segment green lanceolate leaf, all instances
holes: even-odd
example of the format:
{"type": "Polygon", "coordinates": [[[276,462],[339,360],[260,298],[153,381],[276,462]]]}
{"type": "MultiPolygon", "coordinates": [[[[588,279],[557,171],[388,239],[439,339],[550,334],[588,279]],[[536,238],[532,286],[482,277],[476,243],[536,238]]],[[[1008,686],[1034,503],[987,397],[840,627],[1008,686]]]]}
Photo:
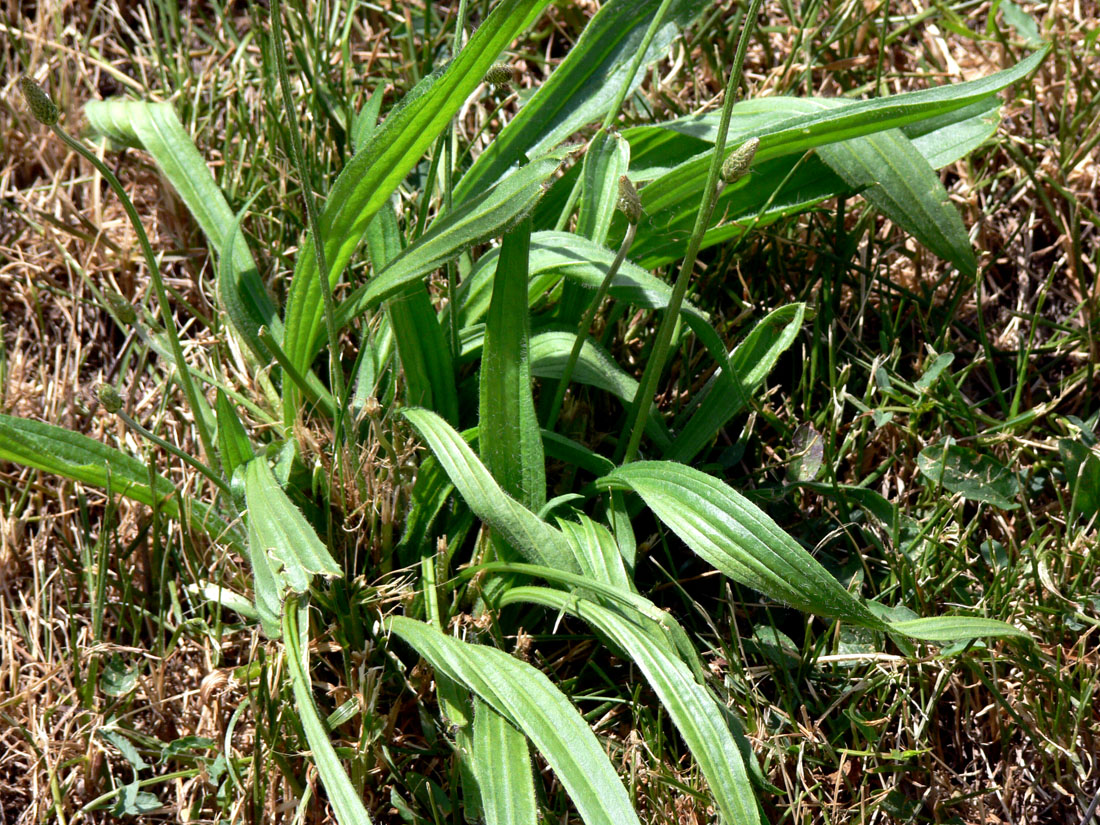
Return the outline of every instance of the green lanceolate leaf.
{"type": "MultiPolygon", "coordinates": [[[[503,49],[537,17],[549,0],[502,0],[450,65],[422,81],[373,133],[338,176],[323,209],[320,222],[329,282],[334,285],[360,242],[371,219],[454,116],[503,49]]],[[[286,310],[285,348],[291,361],[302,371],[310,364],[323,319],[320,282],[311,245],[317,240],[307,236],[298,255],[286,310]]],[[[296,414],[295,392],[284,394],[284,418],[292,422],[296,414]]]]}
{"type": "MultiPolygon", "coordinates": [[[[436,219],[425,234],[387,265],[367,284],[355,290],[337,307],[337,326],[342,329],[356,316],[386,300],[401,294],[408,285],[418,281],[456,257],[469,247],[496,237],[521,221],[542,195],[543,184],[552,177],[559,164],[558,156],[551,155],[532,162],[487,193],[436,219]]],[[[319,339],[315,337],[311,358],[316,352],[316,344],[319,339]]]]}
{"type": "Polygon", "coordinates": [[[580,513],[578,522],[559,520],[559,526],[580,565],[583,575],[595,581],[616,587],[628,592],[635,592],[635,587],[626,569],[623,558],[614,537],[608,529],[584,515],[580,513]]]}
{"type": "Polygon", "coordinates": [[[671,462],[641,461],[618,468],[598,482],[603,486],[632,489],[639,494],[649,508],[689,547],[706,561],[731,578],[776,600],[805,611],[880,630],[886,625],[868,610],[861,601],[846,591],[834,577],[766,514],[726,484],[695,469],[671,462]]]}
{"type": "Polygon", "coordinates": [[[85,107],[85,116],[94,130],[116,141],[147,151],[200,226],[211,249],[221,256],[216,289],[234,331],[266,365],[270,355],[256,333],[265,325],[277,342],[283,340],[283,326],[275,306],[265,289],[236,218],[202,158],[184,129],[170,104],[111,99],[89,102],[85,107]]]}
{"type": "Polygon", "coordinates": [[[749,403],[775,365],[778,359],[792,344],[802,324],[805,308],[804,304],[793,304],[775,310],[762,319],[729,355],[731,381],[720,381],[717,376],[711,378],[702,390],[702,400],[664,455],[670,460],[688,464],[711,441],[728,421],[749,403]]]}
{"type": "MultiPolygon", "coordinates": [[[[558,144],[586,125],[603,117],[616,99],[650,22],[660,5],[660,0],[608,0],[589,22],[581,36],[555,71],[484,151],[456,187],[455,198],[460,201],[480,193],[500,179],[525,156],[534,156],[558,144]]],[[[674,0],[647,51],[643,66],[662,58],[675,38],[697,15],[711,7],[709,0],[674,0]]],[[[644,71],[631,80],[632,89],[642,82],[644,71]]]]}
{"type": "Polygon", "coordinates": [[[232,479],[235,470],[253,458],[254,454],[246,432],[231,402],[224,392],[219,389],[216,400],[217,440],[223,468],[227,476],[232,479]]]}
{"type": "Polygon", "coordinates": [[[282,630],[286,648],[286,663],[295,700],[295,708],[327,796],[339,825],[370,825],[371,820],[358,794],[352,785],[329,739],[328,733],[313,698],[308,666],[308,618],[306,609],[300,609],[295,598],[288,601],[282,620],[282,630]]]}
{"type": "Polygon", "coordinates": [[[972,449],[950,441],[944,441],[926,447],[918,456],[917,465],[922,474],[932,482],[941,485],[949,492],[973,501],[986,502],[1000,509],[1011,510],[1020,507],[1016,499],[1020,491],[1020,482],[1013,472],[991,456],[981,454],[972,449]]]}
{"type": "Polygon", "coordinates": [[[526,221],[504,236],[487,320],[482,355],[479,386],[480,396],[479,412],[480,450],[484,462],[504,491],[531,510],[539,510],[546,501],[545,459],[532,393],[532,381],[530,359],[530,325],[527,295],[528,284],[527,265],[530,241],[530,221],[526,221]]]}
{"type": "Polygon", "coordinates": [[[473,763],[486,825],[536,825],[538,818],[531,761],[526,737],[504,717],[480,699],[476,703],[473,730],[473,763]]]}
{"type": "Polygon", "coordinates": [[[497,649],[465,643],[445,635],[426,624],[402,617],[392,617],[388,624],[390,631],[410,645],[436,669],[468,689],[526,735],[546,760],[571,798],[586,825],[637,825],[638,820],[625,789],[601,746],[583,718],[547,677],[529,665],[497,649]]]}
{"type": "Polygon", "coordinates": [[[423,409],[404,410],[404,415],[427,443],[433,454],[472,511],[496,531],[517,551],[533,563],[571,571],[578,569],[568,546],[560,532],[539,519],[535,514],[505,493],[463,438],[438,415],[423,409]]]}
{"type": "Polygon", "coordinates": [[[726,823],[759,823],[761,819],[747,770],[740,751],[721,710],[707,689],[697,681],[691,669],[665,645],[655,640],[653,633],[646,630],[644,620],[631,621],[614,611],[586,599],[547,588],[517,587],[506,593],[506,602],[531,601],[576,615],[604,634],[633,660],[648,681],[694,756],[726,823]]]}
{"type": "Polygon", "coordinates": [[[265,458],[261,456],[249,462],[245,470],[245,485],[250,543],[253,554],[260,553],[266,557],[278,582],[296,593],[306,592],[315,574],[331,577],[341,577],[343,572],[302,514],[279,486],[265,458]]]}
{"type": "Polygon", "coordinates": [[[952,616],[943,616],[904,621],[891,622],[890,630],[915,639],[937,643],[948,643],[984,637],[1011,637],[1030,638],[1029,634],[1004,622],[980,617],[952,616]]]}
{"type": "Polygon", "coordinates": [[[69,430],[42,422],[0,414],[0,459],[101,488],[150,506],[155,504],[169,517],[180,521],[218,541],[238,542],[239,536],[214,509],[198,501],[185,499],[183,513],[180,509],[176,485],[158,474],[151,475],[145,463],[121,451],[69,430]]]}

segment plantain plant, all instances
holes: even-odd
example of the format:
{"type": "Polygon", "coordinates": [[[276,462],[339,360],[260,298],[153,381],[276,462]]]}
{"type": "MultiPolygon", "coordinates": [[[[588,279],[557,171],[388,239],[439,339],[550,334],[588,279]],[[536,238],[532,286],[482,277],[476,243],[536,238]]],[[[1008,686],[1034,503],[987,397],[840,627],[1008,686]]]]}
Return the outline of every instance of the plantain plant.
{"type": "MultiPolygon", "coordinates": [[[[909,617],[849,591],[757,505],[692,463],[751,400],[802,326],[808,308],[798,303],[771,310],[733,349],[705,310],[687,299],[698,253],[829,199],[860,195],[961,272],[973,274],[977,264],[961,220],[935,171],[972,151],[997,129],[998,92],[1035,69],[1046,51],[985,79],[871,100],[778,97],[739,101],[740,67],[760,3],[750,3],[721,111],[616,129],[625,102],[677,34],[711,5],[703,0],[607,0],[572,51],[471,163],[466,163],[451,121],[488,76],[501,83],[500,56],[542,13],[549,0],[501,0],[467,41],[461,2],[451,56],[380,119],[382,97],[369,99],[350,133],[355,150],[318,205],[306,201],[309,220],[283,306],[270,295],[245,234],[170,104],[118,98],[85,106],[92,132],[148,153],[201,227],[217,264],[216,293],[232,373],[252,376],[253,394],[186,363],[163,288],[157,294],[165,335],[147,335],[172,380],[183,389],[203,454],[182,457],[206,479],[185,494],[144,461],[74,432],[36,421],[0,416],[0,457],[134,499],[249,560],[251,581],[196,580],[195,591],[245,614],[281,643],[298,719],[336,818],[344,825],[368,821],[361,776],[352,780],[311,687],[310,628],[341,623],[337,582],[358,577],[374,580],[399,565],[417,572],[417,597],[367,632],[406,659],[413,650],[434,669],[439,712],[449,727],[466,816],[493,823],[538,821],[540,802],[528,748],[535,746],[587,824],[638,822],[630,795],[588,722],[548,676],[501,648],[516,628],[512,605],[535,605],[579,618],[642,674],[693,756],[721,819],[731,824],[763,820],[758,794],[768,787],[735,714],[725,706],[686,629],[635,586],[635,570],[646,561],[632,529],[644,507],[680,542],[727,578],[787,606],[903,639],[936,643],[1024,633],[1007,624],[976,616],[909,617]],[[380,539],[380,557],[349,569],[332,521],[345,518],[343,487],[362,486],[361,452],[380,443],[398,465],[393,435],[411,428],[424,448],[395,537],[380,539]],[[590,334],[607,301],[653,314],[658,330],[640,378],[615,360],[613,343],[590,334]],[[583,395],[613,399],[622,414],[618,438],[596,441],[563,411],[583,395]],[[673,417],[652,404],[672,360],[679,369],[710,376],[673,417]],[[420,202],[435,205],[423,222],[396,213],[393,194],[429,153],[432,166],[420,202]],[[330,432],[328,472],[301,474],[301,432],[330,432]],[[447,630],[463,613],[494,616],[495,631],[461,638],[447,630]],[[563,141],[601,120],[579,159],[563,141]],[[349,282],[349,263],[369,258],[369,276],[349,282]],[[249,430],[237,412],[244,404],[265,426],[249,430]],[[693,340],[707,353],[704,364],[682,356],[693,340]],[[573,468],[564,478],[548,477],[549,460],[573,468]],[[653,272],[677,264],[671,285],[653,272]]],[[[100,158],[60,129],[39,87],[23,84],[33,112],[107,175],[100,158]]],[[[271,31],[289,124],[298,122],[284,63],[279,2],[271,3],[271,31]]],[[[302,150],[295,139],[296,170],[309,190],[302,150]]],[[[156,257],[146,248],[149,275],[161,284],[156,257]]],[[[100,395],[109,410],[121,412],[109,387],[100,395]]],[[[127,207],[141,238],[140,216],[127,207]]]]}

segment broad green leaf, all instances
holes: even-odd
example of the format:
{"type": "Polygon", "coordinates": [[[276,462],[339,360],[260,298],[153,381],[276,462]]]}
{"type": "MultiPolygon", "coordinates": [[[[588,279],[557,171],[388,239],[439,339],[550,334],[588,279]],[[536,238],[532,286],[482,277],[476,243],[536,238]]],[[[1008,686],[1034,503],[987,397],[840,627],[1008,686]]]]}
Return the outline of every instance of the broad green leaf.
{"type": "Polygon", "coordinates": [[[145,463],[127,454],[87,437],[63,428],[38,421],[0,414],[0,459],[101,488],[150,506],[155,503],[163,513],[218,541],[240,542],[237,533],[214,509],[198,501],[184,498],[184,512],[180,512],[177,486],[159,474],[151,474],[145,463]]]}
{"type": "Polygon", "coordinates": [[[328,799],[340,825],[370,825],[370,818],[341,763],[330,740],[324,723],[314,701],[308,665],[308,616],[305,608],[300,611],[296,599],[291,598],[282,618],[282,630],[286,651],[286,663],[295,700],[295,708],[328,799]]]}
{"type": "Polygon", "coordinates": [[[890,630],[918,640],[940,643],[946,643],[985,637],[1013,637],[1030,638],[1029,634],[1004,622],[980,617],[952,616],[942,616],[903,621],[890,622],[890,630]]]}
{"type": "Polygon", "coordinates": [[[645,629],[646,620],[630,621],[613,611],[586,599],[558,591],[535,587],[516,587],[505,595],[506,602],[531,601],[578,616],[607,636],[632,659],[656,693],[696,760],[725,823],[759,823],[761,818],[746,766],[723,713],[707,689],[697,681],[689,667],[665,645],[655,642],[653,633],[645,629]]]}
{"type": "Polygon", "coordinates": [[[992,456],[981,454],[970,448],[962,446],[949,439],[924,448],[917,458],[917,465],[922,474],[933,483],[940,485],[950,493],[961,495],[965,499],[988,503],[1000,509],[1007,510],[1017,509],[1020,505],[1016,499],[1020,491],[1020,484],[1016,475],[992,456]]]}
{"type": "Polygon", "coordinates": [[[476,702],[473,730],[473,763],[486,825],[536,825],[538,817],[531,762],[527,740],[523,733],[489,705],[480,700],[476,702]]]}
{"type": "MultiPolygon", "coordinates": [[[[1034,53],[1011,68],[977,80],[869,100],[855,101],[819,112],[792,117],[754,128],[748,133],[731,129],[728,145],[731,154],[745,138],[754,137],[761,139],[754,162],[758,164],[784,155],[797,154],[829,144],[887,130],[963,108],[987,98],[1031,73],[1050,52],[1047,47],[1034,53]]],[[[698,192],[711,159],[704,155],[686,162],[642,190],[643,207],[651,214],[656,214],[671,204],[698,192]]]]}
{"type": "Polygon", "coordinates": [[[533,400],[530,355],[530,324],[527,295],[528,283],[527,265],[530,241],[530,222],[526,220],[504,236],[485,330],[479,385],[479,411],[480,453],[487,467],[504,491],[531,510],[540,510],[546,499],[545,457],[533,400]]]}
{"type": "Polygon", "coordinates": [[[314,575],[318,574],[328,577],[341,577],[344,573],[301,513],[279,486],[265,458],[261,456],[249,462],[245,469],[245,491],[248,510],[248,532],[253,555],[260,554],[266,557],[280,587],[290,589],[296,593],[305,593],[314,575]]]}
{"type": "Polygon", "coordinates": [[[561,533],[538,518],[535,514],[505,493],[463,438],[438,415],[423,409],[409,409],[402,412],[424,440],[471,510],[500,534],[509,544],[530,561],[563,570],[576,570],[577,566],[561,533]]]}
{"type": "MultiPolygon", "coordinates": [[[[337,308],[337,326],[342,329],[355,317],[384,300],[400,295],[408,287],[456,257],[467,248],[495,237],[522,220],[541,196],[543,184],[554,174],[559,162],[558,156],[546,156],[530,163],[496,187],[452,212],[436,219],[425,234],[381,270],[365,285],[356,289],[337,308]]],[[[319,337],[315,336],[310,349],[311,357],[315,355],[319,337]]]]}
{"type": "MultiPolygon", "coordinates": [[[[501,178],[526,155],[532,157],[558,144],[589,123],[603,117],[621,89],[650,22],[660,5],[660,0],[608,0],[590,20],[581,36],[549,78],[491,142],[459,182],[455,194],[456,200],[462,201],[483,191],[501,178]]],[[[643,66],[664,57],[673,40],[698,15],[712,6],[707,0],[673,0],[647,52],[643,66]]],[[[631,80],[632,90],[643,80],[644,71],[631,80]]]]}
{"type": "Polygon", "coordinates": [[[731,578],[776,600],[805,611],[880,630],[886,629],[884,623],[868,610],[860,600],[849,593],[805,550],[761,510],[724,483],[695,469],[672,462],[641,461],[622,466],[600,480],[601,486],[635,490],[649,508],[689,547],[706,561],[731,578]]]}
{"type": "Polygon", "coordinates": [[[402,617],[388,619],[388,629],[414,648],[433,668],[466,687],[527,736],[555,772],[586,825],[639,825],[626,791],[602,747],[584,720],[561,692],[541,672],[503,651],[480,645],[468,644],[448,636],[423,623],[402,617]]]}
{"type": "MultiPolygon", "coordinates": [[[[501,0],[473,35],[459,55],[445,68],[423,80],[371,135],[365,146],[356,153],[336,179],[319,219],[328,273],[319,274],[312,244],[318,240],[307,235],[299,252],[286,308],[285,350],[294,364],[304,370],[311,363],[323,318],[319,277],[327,277],[334,286],[364,235],[368,223],[450,121],[502,51],[537,17],[549,0],[501,0]]],[[[293,421],[296,414],[295,392],[284,393],[284,420],[293,421]]]]}
{"type": "Polygon", "coordinates": [[[666,459],[688,464],[709,443],[714,439],[721,428],[748,403],[761,386],[779,358],[791,345],[801,327],[805,311],[805,304],[791,304],[775,310],[764,317],[729,355],[731,381],[719,381],[717,375],[710,378],[701,392],[702,400],[665,454],[666,459]]]}
{"type": "Polygon", "coordinates": [[[221,257],[216,285],[218,296],[236,333],[266,365],[270,357],[255,332],[265,325],[277,342],[283,339],[283,325],[276,308],[266,291],[246,242],[239,230],[239,222],[170,104],[116,99],[86,103],[85,116],[93,130],[119,142],[147,151],[200,226],[211,249],[221,257]]]}

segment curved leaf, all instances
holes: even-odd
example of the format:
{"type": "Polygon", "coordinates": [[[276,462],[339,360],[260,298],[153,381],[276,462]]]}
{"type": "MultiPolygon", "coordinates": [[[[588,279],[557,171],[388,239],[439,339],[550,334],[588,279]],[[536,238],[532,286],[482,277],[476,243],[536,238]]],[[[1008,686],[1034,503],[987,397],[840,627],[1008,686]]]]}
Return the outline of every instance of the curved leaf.
{"type": "Polygon", "coordinates": [[[484,646],[468,644],[448,636],[423,623],[402,617],[388,619],[389,630],[409,644],[436,669],[473,692],[528,737],[553,769],[571,798],[586,825],[639,825],[625,789],[598,741],[587,724],[562,693],[538,670],[500,650],[484,646]]]}

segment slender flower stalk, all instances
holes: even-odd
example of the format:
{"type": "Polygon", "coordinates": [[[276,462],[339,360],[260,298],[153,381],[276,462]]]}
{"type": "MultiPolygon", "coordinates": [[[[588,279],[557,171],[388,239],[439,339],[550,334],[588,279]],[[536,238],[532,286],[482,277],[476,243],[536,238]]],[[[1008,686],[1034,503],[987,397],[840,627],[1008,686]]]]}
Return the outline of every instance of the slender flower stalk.
{"type": "Polygon", "coordinates": [[[562,374],[558,382],[547,422],[547,429],[553,430],[562,406],[565,393],[597,312],[607,294],[615,276],[620,268],[634,241],[638,224],[642,213],[641,201],[633,184],[625,174],[619,180],[619,197],[618,206],[627,218],[628,227],[618,252],[590,303],[579,325],[574,343],[562,374]]]}
{"type": "Polygon", "coordinates": [[[178,380],[183,390],[194,419],[195,426],[207,460],[211,466],[220,469],[211,434],[206,422],[199,394],[192,380],[173,319],[168,295],[159,265],[136,208],[113,172],[85,145],[71,136],[58,124],[59,114],[57,107],[42,88],[29,77],[23,77],[20,81],[21,90],[33,115],[42,123],[51,127],[52,131],[70,148],[91,164],[102,176],[119,199],[136,234],[156,292],[161,321],[165,329],[175,365],[178,380]]]}
{"type": "Polygon", "coordinates": [[[725,160],[725,148],[733,106],[739,89],[747,44],[755,25],[762,0],[751,0],[744,21],[734,61],[728,80],[718,133],[699,211],[672,293],[632,406],[628,423],[629,441],[620,442],[617,459],[629,464],[636,457],[655,390],[667,360],[673,332],[677,322],[693,268],[717,200],[718,186],[725,160]]]}
{"type": "Polygon", "coordinates": [[[319,212],[307,172],[300,134],[298,129],[285,53],[285,47],[281,19],[281,0],[272,0],[270,10],[272,28],[273,48],[285,110],[287,115],[293,159],[297,169],[303,192],[314,253],[317,263],[329,349],[331,379],[337,404],[341,403],[345,395],[343,370],[340,359],[339,338],[336,327],[334,302],[319,221],[319,212]]]}

